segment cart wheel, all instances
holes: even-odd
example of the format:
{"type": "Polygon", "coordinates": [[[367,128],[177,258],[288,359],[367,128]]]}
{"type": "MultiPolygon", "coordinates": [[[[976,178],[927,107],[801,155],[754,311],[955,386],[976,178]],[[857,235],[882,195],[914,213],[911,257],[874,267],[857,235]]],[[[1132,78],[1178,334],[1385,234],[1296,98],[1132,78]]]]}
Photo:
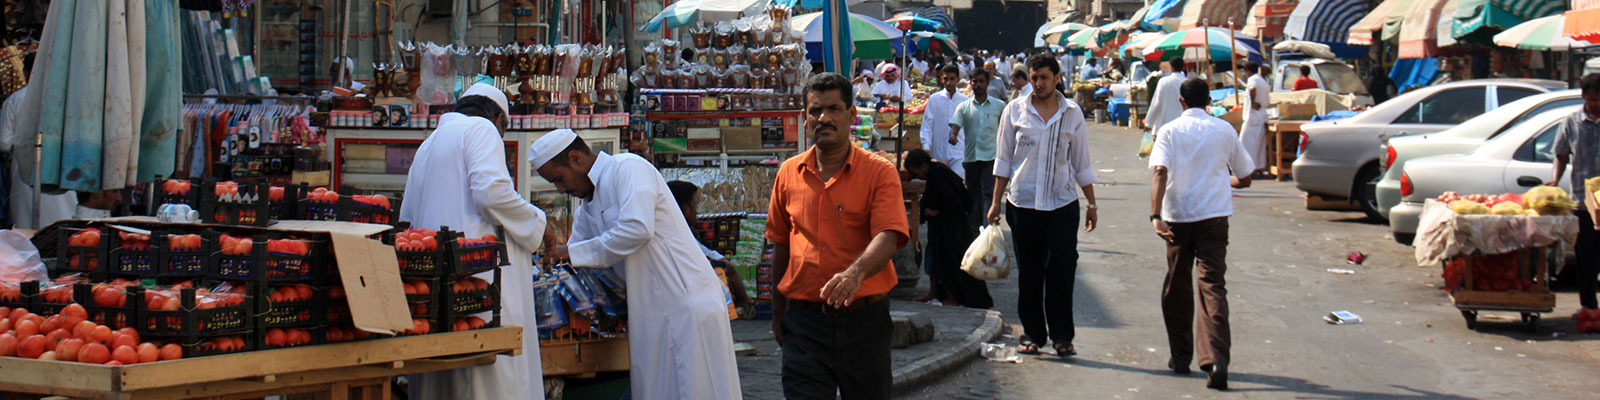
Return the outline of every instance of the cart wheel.
{"type": "Polygon", "coordinates": [[[1472,310],[1461,310],[1461,313],[1466,323],[1466,327],[1470,330],[1475,330],[1477,321],[1477,312],[1472,310]]]}
{"type": "Polygon", "coordinates": [[[1540,315],[1536,313],[1522,313],[1522,318],[1524,323],[1526,324],[1526,328],[1531,332],[1537,333],[1538,329],[1538,323],[1540,319],[1540,315]]]}

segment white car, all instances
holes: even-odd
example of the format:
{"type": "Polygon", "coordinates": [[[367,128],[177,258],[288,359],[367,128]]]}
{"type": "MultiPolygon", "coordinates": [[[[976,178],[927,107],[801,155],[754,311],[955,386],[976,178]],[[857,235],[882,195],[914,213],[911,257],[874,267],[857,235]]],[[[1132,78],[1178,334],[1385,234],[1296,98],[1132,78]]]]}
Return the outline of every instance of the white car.
{"type": "MultiPolygon", "coordinates": [[[[1391,228],[1397,237],[1414,235],[1425,200],[1434,198],[1448,191],[1454,191],[1462,195],[1479,194],[1523,193],[1536,186],[1544,184],[1551,176],[1554,157],[1554,141],[1561,124],[1568,117],[1580,110],[1582,106],[1568,106],[1540,113],[1515,126],[1467,154],[1445,155],[1412,160],[1405,165],[1401,178],[1402,202],[1391,209],[1389,213],[1391,228]]],[[[1561,179],[1561,188],[1570,190],[1570,170],[1561,179]]]]}
{"type": "Polygon", "coordinates": [[[1342,200],[1358,206],[1372,219],[1383,219],[1377,203],[1376,186],[1382,176],[1381,147],[1384,138],[1439,132],[1519,99],[1547,92],[1566,89],[1567,83],[1557,81],[1522,79],[1483,79],[1447,83],[1414,89],[1349,118],[1302,124],[1301,154],[1294,163],[1292,172],[1297,187],[1309,196],[1326,200],[1342,200]]]}
{"type": "MultiPolygon", "coordinates": [[[[1380,159],[1384,173],[1376,188],[1376,197],[1379,211],[1388,219],[1390,209],[1401,202],[1400,180],[1404,165],[1410,160],[1440,155],[1468,153],[1515,126],[1537,115],[1553,109],[1583,104],[1578,90],[1566,90],[1531,96],[1515,101],[1473,118],[1457,126],[1436,133],[1387,138],[1383,146],[1384,152],[1380,159]]],[[[1410,241],[1398,236],[1396,240],[1410,241]]]]}

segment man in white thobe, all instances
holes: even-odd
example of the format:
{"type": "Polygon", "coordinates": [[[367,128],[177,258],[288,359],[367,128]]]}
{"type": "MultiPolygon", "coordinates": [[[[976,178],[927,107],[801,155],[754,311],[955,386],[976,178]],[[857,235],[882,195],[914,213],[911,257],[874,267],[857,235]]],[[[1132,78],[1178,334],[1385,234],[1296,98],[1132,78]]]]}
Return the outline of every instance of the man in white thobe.
{"type": "Polygon", "coordinates": [[[1270,71],[1270,66],[1250,63],[1245,65],[1245,69],[1254,73],[1248,80],[1246,95],[1247,104],[1244,113],[1242,128],[1239,136],[1239,140],[1254,161],[1255,172],[1261,172],[1269,168],[1267,151],[1268,139],[1266,130],[1267,118],[1266,110],[1270,105],[1271,86],[1262,74],[1270,71]]]}
{"type": "Polygon", "coordinates": [[[570,130],[562,129],[547,134],[530,145],[530,161],[542,178],[554,184],[559,191],[585,200],[574,213],[573,231],[566,248],[573,267],[602,268],[622,266],[627,282],[628,298],[631,398],[639,400],[662,399],[738,399],[742,397],[722,284],[698,246],[666,182],[650,162],[634,154],[610,155],[604,152],[594,152],[570,130]]]}
{"type": "Polygon", "coordinates": [[[540,399],[544,397],[536,320],[533,280],[537,273],[532,266],[531,255],[546,238],[546,214],[518,194],[506,165],[505,145],[502,136],[508,111],[505,93],[481,82],[463,93],[453,112],[441,116],[438,126],[419,147],[407,177],[407,195],[398,216],[416,227],[434,229],[447,227],[472,238],[494,233],[497,226],[503,229],[511,266],[502,269],[502,316],[504,325],[524,327],[522,356],[499,359],[496,364],[415,375],[411,377],[411,399],[540,399]]]}
{"type": "Polygon", "coordinates": [[[961,72],[956,65],[948,65],[940,69],[939,81],[944,88],[929,97],[924,113],[924,121],[920,128],[921,148],[929,151],[933,158],[946,164],[959,176],[965,177],[962,161],[964,157],[965,139],[960,137],[951,142],[949,122],[959,104],[966,101],[967,97],[956,90],[961,72]]]}
{"type": "Polygon", "coordinates": [[[1156,87],[1150,108],[1144,122],[1151,132],[1159,133],[1162,127],[1167,123],[1179,117],[1183,113],[1183,108],[1180,104],[1180,86],[1188,77],[1184,70],[1184,64],[1181,58],[1175,58],[1168,61],[1170,69],[1168,75],[1160,79],[1156,87]]]}

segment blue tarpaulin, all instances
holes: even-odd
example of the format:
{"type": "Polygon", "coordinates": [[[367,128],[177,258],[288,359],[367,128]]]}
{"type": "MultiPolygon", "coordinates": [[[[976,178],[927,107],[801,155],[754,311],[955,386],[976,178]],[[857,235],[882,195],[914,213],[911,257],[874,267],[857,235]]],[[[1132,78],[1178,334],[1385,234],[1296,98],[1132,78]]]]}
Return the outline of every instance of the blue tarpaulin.
{"type": "Polygon", "coordinates": [[[1403,59],[1397,60],[1389,74],[1390,78],[1394,81],[1402,93],[1414,86],[1425,85],[1432,82],[1437,72],[1437,58],[1420,58],[1418,59],[1403,59]]]}

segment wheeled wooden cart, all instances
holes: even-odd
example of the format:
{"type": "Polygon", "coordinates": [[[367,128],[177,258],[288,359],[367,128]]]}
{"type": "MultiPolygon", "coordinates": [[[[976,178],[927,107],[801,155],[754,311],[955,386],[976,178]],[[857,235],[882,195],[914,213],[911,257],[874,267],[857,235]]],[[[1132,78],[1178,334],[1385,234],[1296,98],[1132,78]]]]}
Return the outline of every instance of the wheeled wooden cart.
{"type": "Polygon", "coordinates": [[[1492,290],[1496,288],[1475,287],[1478,281],[1474,274],[1482,258],[1469,256],[1459,258],[1464,264],[1462,281],[1459,287],[1450,292],[1450,297],[1465,319],[1468,329],[1476,329],[1478,313],[1485,311],[1519,312],[1522,321],[1530,331],[1536,331],[1540,314],[1552,312],[1555,306],[1555,297],[1548,287],[1549,267],[1552,263],[1552,249],[1548,247],[1522,249],[1515,254],[1516,264],[1515,276],[1530,280],[1536,287],[1511,290],[1492,290]]]}
{"type": "Polygon", "coordinates": [[[522,352],[522,327],[499,327],[469,331],[389,338],[342,343],[250,352],[119,366],[0,357],[0,392],[22,393],[76,399],[246,399],[277,395],[300,395],[320,399],[390,399],[389,382],[393,376],[493,364],[499,355],[519,356],[522,352]]]}

